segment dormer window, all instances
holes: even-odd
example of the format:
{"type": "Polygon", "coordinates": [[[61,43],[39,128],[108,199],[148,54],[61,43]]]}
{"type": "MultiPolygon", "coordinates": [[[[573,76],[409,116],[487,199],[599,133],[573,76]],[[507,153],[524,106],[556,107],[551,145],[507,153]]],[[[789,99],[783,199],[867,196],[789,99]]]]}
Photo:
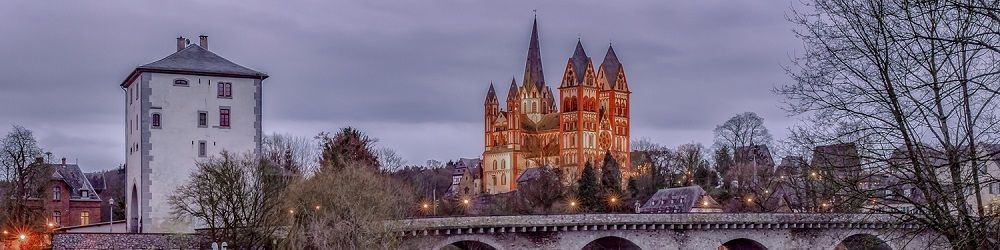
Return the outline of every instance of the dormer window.
{"type": "Polygon", "coordinates": [[[177,86],[188,86],[189,84],[188,80],[184,79],[175,79],[174,81],[174,85],[177,86]]]}
{"type": "Polygon", "coordinates": [[[87,198],[89,197],[89,193],[88,190],[81,190],[81,197],[83,198],[87,198]]]}

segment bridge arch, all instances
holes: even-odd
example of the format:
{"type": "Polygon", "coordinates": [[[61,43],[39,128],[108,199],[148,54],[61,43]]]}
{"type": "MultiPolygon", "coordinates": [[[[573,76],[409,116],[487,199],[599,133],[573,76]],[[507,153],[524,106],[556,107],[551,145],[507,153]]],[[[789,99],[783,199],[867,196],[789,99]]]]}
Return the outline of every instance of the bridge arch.
{"type": "Polygon", "coordinates": [[[745,238],[738,238],[736,239],[730,240],[724,243],[718,247],[718,250],[767,250],[767,248],[762,244],[754,240],[749,239],[745,238]]]}
{"type": "Polygon", "coordinates": [[[627,239],[615,236],[605,236],[591,241],[581,249],[584,250],[641,250],[641,248],[633,242],[627,239]]]}
{"type": "Polygon", "coordinates": [[[438,249],[443,250],[496,250],[498,249],[486,243],[480,241],[472,240],[459,240],[461,241],[456,241],[444,246],[438,249]]]}
{"type": "Polygon", "coordinates": [[[834,247],[834,250],[892,250],[892,249],[887,242],[872,234],[862,233],[851,235],[845,238],[834,247]]]}

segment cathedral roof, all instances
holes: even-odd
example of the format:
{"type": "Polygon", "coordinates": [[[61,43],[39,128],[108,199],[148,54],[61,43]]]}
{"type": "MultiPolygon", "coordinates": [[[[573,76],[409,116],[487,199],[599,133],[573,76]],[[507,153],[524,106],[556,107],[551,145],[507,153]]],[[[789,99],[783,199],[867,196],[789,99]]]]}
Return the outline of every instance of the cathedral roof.
{"type": "Polygon", "coordinates": [[[121,85],[123,88],[142,72],[149,72],[196,75],[217,76],[224,77],[266,79],[269,75],[245,67],[232,62],[198,45],[192,44],[185,48],[157,61],[137,67],[121,85]]]}
{"type": "Polygon", "coordinates": [[[542,67],[538,37],[537,24],[537,19],[534,20],[532,30],[526,62],[525,72],[523,77],[524,85],[532,84],[539,89],[545,85],[542,67]]]}
{"type": "Polygon", "coordinates": [[[486,98],[486,104],[488,104],[492,102],[496,102],[496,98],[497,100],[495,89],[492,82],[491,81],[486,98]]]}
{"type": "Polygon", "coordinates": [[[530,131],[543,131],[558,130],[559,126],[559,113],[550,113],[546,114],[543,114],[541,118],[537,123],[528,118],[526,114],[521,114],[521,126],[523,130],[530,131]]]}
{"type": "Polygon", "coordinates": [[[575,74],[577,83],[583,83],[584,79],[586,73],[587,65],[589,58],[586,54],[581,42],[578,40],[573,56],[571,58],[573,66],[573,70],[575,74]]]}
{"type": "Polygon", "coordinates": [[[517,100],[520,98],[518,94],[518,90],[515,77],[514,79],[513,77],[512,80],[510,88],[507,95],[507,100],[509,101],[513,100],[517,100]]]}
{"type": "Polygon", "coordinates": [[[618,75],[621,64],[615,52],[610,44],[607,53],[601,65],[605,72],[605,76],[608,82],[610,88],[614,88],[618,78],[618,75]]]}

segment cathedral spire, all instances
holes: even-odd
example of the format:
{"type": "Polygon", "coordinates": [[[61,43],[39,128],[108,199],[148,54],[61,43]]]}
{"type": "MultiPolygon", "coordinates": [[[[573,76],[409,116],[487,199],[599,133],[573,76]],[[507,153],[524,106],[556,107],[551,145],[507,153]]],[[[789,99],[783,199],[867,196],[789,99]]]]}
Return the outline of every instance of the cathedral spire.
{"type": "Polygon", "coordinates": [[[587,56],[585,51],[580,40],[578,40],[574,53],[571,59],[573,66],[573,70],[575,74],[577,83],[582,83],[586,74],[587,64],[589,61],[589,57],[587,56]]]}
{"type": "Polygon", "coordinates": [[[621,64],[613,48],[610,44],[607,53],[600,67],[604,70],[605,74],[609,87],[614,88],[618,79],[619,71],[621,67],[621,64]]]}
{"type": "Polygon", "coordinates": [[[519,93],[516,82],[516,78],[512,77],[512,80],[510,88],[508,92],[508,94],[507,98],[508,102],[512,101],[516,101],[520,99],[519,93]]]}
{"type": "Polygon", "coordinates": [[[523,77],[524,85],[531,84],[540,90],[545,84],[542,67],[538,37],[537,18],[536,18],[533,23],[532,31],[527,55],[525,72],[523,77]]]}
{"type": "Polygon", "coordinates": [[[486,97],[485,104],[489,105],[490,104],[494,104],[498,103],[497,100],[495,89],[493,84],[491,81],[490,86],[486,97]]]}

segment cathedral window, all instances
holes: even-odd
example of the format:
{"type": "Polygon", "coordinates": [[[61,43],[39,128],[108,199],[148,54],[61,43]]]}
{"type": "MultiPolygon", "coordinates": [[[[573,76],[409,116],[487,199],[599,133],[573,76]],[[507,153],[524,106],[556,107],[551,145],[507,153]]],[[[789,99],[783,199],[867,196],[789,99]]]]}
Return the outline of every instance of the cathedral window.
{"type": "Polygon", "coordinates": [[[493,185],[497,185],[497,178],[494,174],[492,177],[492,183],[493,185]]]}
{"type": "Polygon", "coordinates": [[[498,164],[497,166],[497,162],[495,159],[493,162],[493,170],[497,170],[498,168],[497,169],[498,164]]]}
{"type": "Polygon", "coordinates": [[[506,169],[506,167],[505,160],[501,160],[501,164],[500,168],[502,169],[506,169]]]}
{"type": "Polygon", "coordinates": [[[230,109],[228,108],[220,108],[219,114],[220,116],[219,126],[222,127],[226,128],[230,127],[230,109]]]}
{"type": "Polygon", "coordinates": [[[506,185],[506,175],[505,173],[501,175],[501,185],[506,185]]]}

